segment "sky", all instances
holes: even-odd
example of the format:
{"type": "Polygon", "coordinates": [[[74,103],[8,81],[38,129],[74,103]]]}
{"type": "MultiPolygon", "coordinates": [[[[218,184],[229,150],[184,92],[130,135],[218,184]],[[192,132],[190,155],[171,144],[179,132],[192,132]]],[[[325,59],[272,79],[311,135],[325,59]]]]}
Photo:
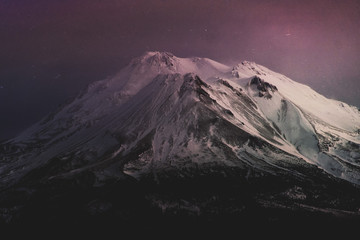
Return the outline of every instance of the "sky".
{"type": "Polygon", "coordinates": [[[133,58],[141,55],[146,51],[168,51],[179,57],[206,57],[232,66],[244,60],[253,61],[285,75],[298,82],[306,84],[327,97],[340,100],[356,106],[360,106],[360,1],[356,0],[228,0],[24,0],[0,0],[0,140],[12,137],[19,133],[65,102],[76,96],[79,91],[93,81],[100,80],[115,74],[133,58]]]}

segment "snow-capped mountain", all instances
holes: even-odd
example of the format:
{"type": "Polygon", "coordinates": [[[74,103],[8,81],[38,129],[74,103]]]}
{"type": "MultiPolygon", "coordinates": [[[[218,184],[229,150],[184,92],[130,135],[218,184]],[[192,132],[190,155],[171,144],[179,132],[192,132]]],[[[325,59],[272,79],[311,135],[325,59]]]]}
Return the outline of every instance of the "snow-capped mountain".
{"type": "MultiPolygon", "coordinates": [[[[360,110],[343,102],[325,98],[310,88],[255,63],[244,61],[233,68],[206,58],[180,58],[165,52],[148,52],[132,61],[114,77],[93,83],[75,99],[13,139],[1,144],[0,173],[1,190],[30,183],[34,184],[62,179],[76,179],[86,173],[91,175],[91,187],[100,187],[115,179],[124,179],[130,176],[138,180],[151,179],[158,183],[171,178],[191,178],[217,172],[225,176],[234,174],[248,182],[266,175],[306,182],[329,181],[355,184],[354,189],[360,184],[360,110]]],[[[306,198],[305,190],[296,186],[283,192],[289,197],[301,200],[306,198]]]]}

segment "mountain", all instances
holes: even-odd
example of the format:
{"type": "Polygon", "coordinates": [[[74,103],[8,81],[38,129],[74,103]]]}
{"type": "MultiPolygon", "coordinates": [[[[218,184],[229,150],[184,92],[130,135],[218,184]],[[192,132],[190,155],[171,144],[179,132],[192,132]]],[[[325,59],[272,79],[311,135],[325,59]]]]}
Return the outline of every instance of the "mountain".
{"type": "Polygon", "coordinates": [[[343,102],[325,98],[308,87],[255,63],[244,61],[233,68],[206,58],[180,58],[166,52],[146,52],[143,56],[134,59],[123,69],[111,78],[93,83],[75,98],[15,138],[1,143],[0,170],[0,218],[5,224],[34,222],[33,215],[38,215],[35,222],[43,223],[69,222],[75,224],[79,223],[114,224],[118,222],[131,225],[135,222],[147,225],[149,219],[157,219],[152,227],[170,222],[209,221],[233,223],[232,218],[244,223],[265,222],[281,222],[307,220],[358,222],[360,205],[360,110],[343,102]]]}

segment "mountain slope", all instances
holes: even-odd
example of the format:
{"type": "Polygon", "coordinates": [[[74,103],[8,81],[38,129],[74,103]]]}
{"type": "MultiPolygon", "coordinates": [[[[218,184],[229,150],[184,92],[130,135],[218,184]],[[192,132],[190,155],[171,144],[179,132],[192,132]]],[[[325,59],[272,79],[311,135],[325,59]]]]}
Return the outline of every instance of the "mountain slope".
{"type": "MultiPolygon", "coordinates": [[[[295,82],[279,74],[273,72],[264,67],[251,63],[246,62],[237,66],[235,72],[240,71],[249,76],[256,74],[269,83],[276,85],[278,90],[270,101],[267,99],[256,96],[257,93],[253,93],[259,106],[266,117],[278,126],[283,133],[284,137],[298,149],[301,154],[311,162],[315,164],[334,175],[359,184],[359,146],[360,112],[357,108],[335,100],[327,99],[306,86],[295,82]]],[[[242,80],[234,80],[241,84],[242,80]]]]}

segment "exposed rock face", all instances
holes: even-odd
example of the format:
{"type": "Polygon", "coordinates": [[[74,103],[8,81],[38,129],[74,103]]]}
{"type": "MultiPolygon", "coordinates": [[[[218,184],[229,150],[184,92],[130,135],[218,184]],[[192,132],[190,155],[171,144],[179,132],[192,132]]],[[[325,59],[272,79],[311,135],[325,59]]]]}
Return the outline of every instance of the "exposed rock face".
{"type": "Polygon", "coordinates": [[[270,99],[272,98],[271,92],[279,91],[278,90],[276,86],[264,81],[260,77],[256,76],[252,78],[249,83],[251,85],[256,86],[257,90],[259,90],[259,97],[264,97],[270,99]]]}

